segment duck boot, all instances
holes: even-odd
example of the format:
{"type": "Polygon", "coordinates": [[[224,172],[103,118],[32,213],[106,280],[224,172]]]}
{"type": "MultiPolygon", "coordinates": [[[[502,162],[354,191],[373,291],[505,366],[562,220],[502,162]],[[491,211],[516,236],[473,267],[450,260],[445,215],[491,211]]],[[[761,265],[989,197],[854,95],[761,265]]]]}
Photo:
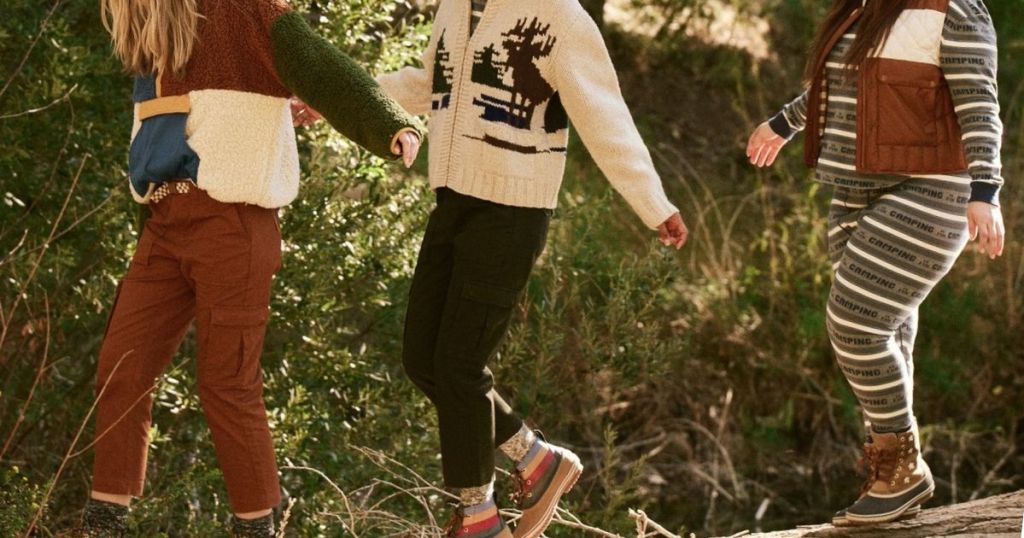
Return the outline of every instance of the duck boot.
{"type": "Polygon", "coordinates": [[[886,523],[903,518],[932,497],[935,487],[934,480],[928,467],[921,456],[919,440],[915,429],[898,433],[872,433],[872,442],[864,445],[865,457],[869,473],[868,479],[860,497],[854,504],[846,509],[844,525],[859,526],[886,523]]]}
{"type": "Polygon", "coordinates": [[[512,475],[515,481],[515,490],[511,496],[522,513],[515,527],[514,538],[536,538],[541,536],[552,520],[559,502],[563,495],[569,492],[582,474],[583,466],[578,456],[570,451],[545,442],[542,437],[537,440],[543,453],[534,458],[531,464],[522,469],[517,469],[512,475]]]}

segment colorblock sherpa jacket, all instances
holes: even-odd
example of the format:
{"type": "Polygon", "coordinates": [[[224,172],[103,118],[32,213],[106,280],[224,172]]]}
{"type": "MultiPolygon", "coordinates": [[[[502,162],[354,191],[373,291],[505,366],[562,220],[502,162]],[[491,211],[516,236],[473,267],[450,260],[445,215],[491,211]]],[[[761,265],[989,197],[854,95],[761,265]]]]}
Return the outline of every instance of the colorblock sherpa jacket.
{"type": "Polygon", "coordinates": [[[555,208],[564,172],[570,118],[599,167],[647,225],[655,228],[678,210],[667,199],[649,153],[638,132],[620,92],[617,76],[598,28],[577,0],[488,0],[475,32],[470,32],[471,0],[441,0],[429,45],[423,57],[424,68],[409,68],[377,78],[381,84],[401,105],[414,114],[430,114],[430,183],[433,188],[447,187],[473,197],[513,206],[555,208]]]}
{"type": "Polygon", "coordinates": [[[156,185],[171,179],[192,179],[215,200],[230,203],[248,203],[270,208],[285,206],[298,195],[299,162],[288,100],[294,94],[319,111],[334,128],[378,156],[392,158],[391,146],[402,132],[414,128],[415,120],[390,99],[362,68],[313,32],[301,15],[290,10],[285,0],[203,0],[196,47],[182,75],[137,76],[134,89],[135,112],[129,168],[133,197],[145,204],[156,185]]]}

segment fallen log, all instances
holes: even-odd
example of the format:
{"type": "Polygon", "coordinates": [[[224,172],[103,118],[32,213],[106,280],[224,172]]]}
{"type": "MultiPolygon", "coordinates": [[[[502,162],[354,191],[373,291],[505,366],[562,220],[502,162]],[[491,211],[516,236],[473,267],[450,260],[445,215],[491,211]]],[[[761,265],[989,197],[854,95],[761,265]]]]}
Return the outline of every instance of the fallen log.
{"type": "Polygon", "coordinates": [[[964,538],[1024,538],[1022,523],[1024,519],[1024,490],[960,504],[930,508],[922,511],[918,517],[890,524],[864,527],[834,527],[830,525],[801,526],[795,529],[765,533],[732,535],[753,538],[829,538],[848,537],[925,538],[939,536],[948,536],[964,538]]]}

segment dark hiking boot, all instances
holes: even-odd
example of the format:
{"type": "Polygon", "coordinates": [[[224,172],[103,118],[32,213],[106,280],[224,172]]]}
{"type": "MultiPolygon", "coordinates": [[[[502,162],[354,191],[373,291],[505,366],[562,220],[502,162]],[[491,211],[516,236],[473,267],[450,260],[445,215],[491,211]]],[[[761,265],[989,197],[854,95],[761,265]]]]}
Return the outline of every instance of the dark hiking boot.
{"type": "Polygon", "coordinates": [[[577,456],[569,450],[549,444],[539,437],[538,441],[545,453],[536,457],[530,465],[513,473],[516,489],[512,496],[513,500],[522,513],[513,534],[514,538],[538,538],[548,526],[553,518],[558,504],[563,495],[570,491],[582,474],[583,466],[577,456]]]}
{"type": "Polygon", "coordinates": [[[512,538],[512,534],[502,519],[496,508],[492,505],[474,514],[472,509],[460,505],[456,508],[444,530],[445,538],[512,538]]]}
{"type": "Polygon", "coordinates": [[[83,517],[83,523],[80,535],[84,538],[121,538],[127,535],[128,525],[129,507],[119,504],[90,499],[87,503],[83,517]]]}
{"type": "Polygon", "coordinates": [[[231,528],[230,533],[232,538],[272,538],[276,536],[274,522],[273,513],[266,516],[255,519],[241,519],[234,515],[231,517],[231,528]]]}
{"type": "Polygon", "coordinates": [[[890,522],[902,518],[911,508],[918,507],[932,497],[935,488],[934,480],[928,467],[921,456],[916,428],[906,432],[881,434],[873,431],[871,444],[865,444],[865,458],[869,473],[868,479],[858,500],[845,510],[845,522],[849,525],[870,525],[890,522]]]}

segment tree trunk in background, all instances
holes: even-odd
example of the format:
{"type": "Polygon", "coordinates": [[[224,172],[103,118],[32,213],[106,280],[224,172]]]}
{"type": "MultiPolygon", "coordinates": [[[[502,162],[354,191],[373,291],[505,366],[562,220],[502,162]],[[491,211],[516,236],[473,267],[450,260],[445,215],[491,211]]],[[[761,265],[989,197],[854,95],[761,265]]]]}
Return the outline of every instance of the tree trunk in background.
{"type": "Polygon", "coordinates": [[[596,22],[603,31],[604,25],[604,8],[607,0],[581,0],[581,3],[586,10],[596,22]]]}

